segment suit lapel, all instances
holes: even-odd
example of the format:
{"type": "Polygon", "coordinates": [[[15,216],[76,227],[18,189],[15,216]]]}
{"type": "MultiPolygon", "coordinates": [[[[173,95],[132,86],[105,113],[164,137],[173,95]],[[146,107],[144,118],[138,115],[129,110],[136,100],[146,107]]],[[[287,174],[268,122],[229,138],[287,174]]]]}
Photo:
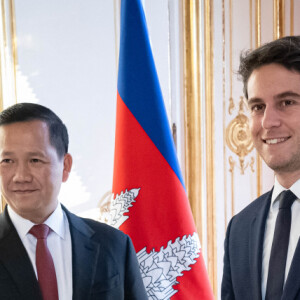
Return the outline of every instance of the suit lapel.
{"type": "Polygon", "coordinates": [[[33,267],[26,251],[8,215],[6,207],[4,214],[3,212],[0,216],[0,262],[5,268],[8,272],[15,283],[20,293],[24,299],[42,299],[41,296],[38,283],[35,275],[33,267]]]}
{"type": "Polygon", "coordinates": [[[69,212],[63,207],[66,212],[70,224],[70,228],[72,243],[72,255],[73,289],[73,300],[81,300],[87,298],[87,294],[90,295],[91,289],[94,282],[95,273],[97,264],[97,260],[99,255],[100,245],[92,241],[92,236],[94,235],[94,231],[84,222],[79,218],[69,212]]]}
{"type": "Polygon", "coordinates": [[[253,295],[253,299],[262,299],[261,290],[261,283],[262,263],[263,243],[264,237],[265,225],[268,214],[271,201],[272,190],[261,197],[261,206],[257,213],[254,217],[252,221],[250,231],[249,256],[251,275],[252,284],[253,288],[252,291],[253,295]]]}

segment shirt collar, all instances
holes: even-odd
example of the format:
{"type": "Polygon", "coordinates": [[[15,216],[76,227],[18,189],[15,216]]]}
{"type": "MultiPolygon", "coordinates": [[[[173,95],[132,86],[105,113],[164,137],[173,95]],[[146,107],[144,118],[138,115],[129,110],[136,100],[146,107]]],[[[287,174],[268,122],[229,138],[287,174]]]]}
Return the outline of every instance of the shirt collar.
{"type": "MultiPolygon", "coordinates": [[[[48,218],[44,223],[50,227],[52,231],[62,238],[65,239],[65,221],[66,217],[62,209],[61,204],[58,204],[55,210],[54,211],[48,218]]],[[[19,215],[8,205],[8,214],[21,239],[24,239],[27,234],[29,231],[35,224],[29,220],[25,219],[19,215]]]]}
{"type": "MultiPolygon", "coordinates": [[[[271,204],[271,209],[272,209],[275,203],[275,206],[277,206],[276,203],[277,202],[276,200],[279,195],[282,191],[287,190],[287,189],[282,186],[278,181],[276,177],[275,175],[275,177],[274,186],[272,195],[271,204]]],[[[300,179],[296,181],[289,189],[290,190],[297,196],[297,200],[299,201],[300,197],[300,179]]]]}

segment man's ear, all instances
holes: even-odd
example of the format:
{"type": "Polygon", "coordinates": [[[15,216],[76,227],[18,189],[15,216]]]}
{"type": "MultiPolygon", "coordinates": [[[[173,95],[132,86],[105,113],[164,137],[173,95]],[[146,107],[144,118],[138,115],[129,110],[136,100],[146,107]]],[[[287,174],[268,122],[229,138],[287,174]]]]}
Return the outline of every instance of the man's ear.
{"type": "Polygon", "coordinates": [[[69,176],[72,166],[72,156],[68,153],[66,154],[65,155],[63,160],[64,164],[63,173],[62,179],[62,182],[66,182],[69,176]]]}

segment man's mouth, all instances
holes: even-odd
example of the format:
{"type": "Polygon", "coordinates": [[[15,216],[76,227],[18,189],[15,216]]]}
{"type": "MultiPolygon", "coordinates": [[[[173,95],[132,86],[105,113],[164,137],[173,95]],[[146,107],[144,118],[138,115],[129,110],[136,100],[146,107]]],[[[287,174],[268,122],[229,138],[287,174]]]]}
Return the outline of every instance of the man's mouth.
{"type": "Polygon", "coordinates": [[[25,190],[14,190],[15,193],[18,193],[23,194],[35,192],[37,190],[34,189],[30,190],[32,189],[29,189],[25,190]]]}
{"type": "Polygon", "coordinates": [[[277,138],[267,139],[263,139],[264,143],[269,144],[267,145],[272,145],[284,142],[290,138],[291,137],[285,137],[283,138],[277,138]]]}

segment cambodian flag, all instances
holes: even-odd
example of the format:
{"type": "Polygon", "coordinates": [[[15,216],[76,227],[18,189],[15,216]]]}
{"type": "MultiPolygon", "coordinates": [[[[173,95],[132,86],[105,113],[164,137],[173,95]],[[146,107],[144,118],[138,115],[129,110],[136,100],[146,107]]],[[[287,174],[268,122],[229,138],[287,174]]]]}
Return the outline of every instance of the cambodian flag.
{"type": "Polygon", "coordinates": [[[116,128],[115,153],[113,187],[114,198],[111,203],[111,224],[128,234],[133,241],[137,254],[143,279],[149,299],[182,299],[186,300],[213,299],[212,291],[209,283],[205,266],[200,250],[200,246],[184,185],[175,150],[149,41],[143,8],[140,0],[122,0],[121,7],[121,33],[119,63],[116,128]]]}

